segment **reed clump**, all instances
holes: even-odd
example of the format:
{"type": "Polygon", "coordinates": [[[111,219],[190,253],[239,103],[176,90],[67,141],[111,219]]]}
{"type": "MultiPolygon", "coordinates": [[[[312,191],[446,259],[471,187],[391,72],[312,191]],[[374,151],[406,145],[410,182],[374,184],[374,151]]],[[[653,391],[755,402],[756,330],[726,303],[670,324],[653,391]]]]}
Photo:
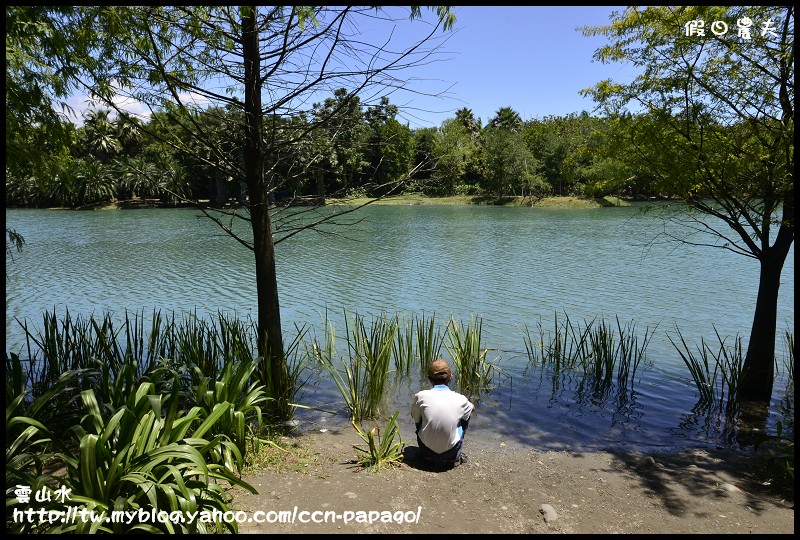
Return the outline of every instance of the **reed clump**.
{"type": "Polygon", "coordinates": [[[676,323],[675,327],[680,343],[676,343],[671,336],[667,336],[688,369],[692,380],[699,395],[698,404],[702,406],[724,408],[731,411],[736,409],[744,364],[744,354],[741,337],[737,335],[732,346],[726,345],[726,339],[722,338],[716,328],[714,328],[718,344],[717,352],[702,337],[700,345],[693,350],[687,343],[676,323]]]}
{"type": "Polygon", "coordinates": [[[455,369],[455,376],[459,389],[466,394],[475,394],[491,385],[495,366],[487,360],[488,349],[481,347],[483,320],[478,317],[472,316],[466,324],[451,317],[446,330],[447,339],[445,346],[449,353],[455,369]]]}
{"type": "Polygon", "coordinates": [[[529,364],[535,366],[550,367],[555,375],[565,371],[581,372],[583,379],[597,392],[608,392],[615,384],[619,392],[624,392],[633,384],[636,373],[641,363],[646,357],[646,350],[654,332],[648,327],[641,338],[636,332],[634,321],[623,325],[617,315],[613,325],[601,318],[574,324],[566,313],[562,321],[555,313],[553,331],[545,330],[541,320],[537,321],[538,337],[534,336],[527,325],[523,327],[523,340],[529,364]]]}
{"type": "Polygon", "coordinates": [[[389,316],[385,313],[375,317],[368,323],[364,316],[355,313],[351,320],[345,312],[345,333],[349,357],[336,359],[336,340],[335,327],[326,317],[324,339],[322,345],[315,339],[307,347],[310,356],[327,371],[345,402],[350,418],[357,422],[380,415],[388,376],[391,371],[393,355],[400,323],[397,315],[389,316]]]}

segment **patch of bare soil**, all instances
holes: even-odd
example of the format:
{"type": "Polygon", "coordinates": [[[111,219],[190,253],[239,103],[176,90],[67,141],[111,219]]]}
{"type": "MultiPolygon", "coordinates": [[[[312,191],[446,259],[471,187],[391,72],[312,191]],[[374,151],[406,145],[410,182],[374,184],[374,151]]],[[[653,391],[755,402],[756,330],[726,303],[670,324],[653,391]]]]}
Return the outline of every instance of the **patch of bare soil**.
{"type": "Polygon", "coordinates": [[[717,455],[706,450],[660,455],[600,452],[582,453],[539,451],[528,447],[465,442],[466,463],[443,473],[423,469],[411,460],[415,446],[407,447],[408,463],[374,472],[356,465],[354,445],[364,446],[354,430],[345,429],[314,433],[283,441],[288,449],[303,456],[296,464],[302,471],[274,468],[246,476],[245,480],[258,489],[258,496],[234,489],[233,507],[252,521],[240,524],[240,533],[545,533],[580,534],[631,533],[731,533],[794,534],[794,503],[771,496],[748,479],[747,463],[735,455],[717,455]]]}

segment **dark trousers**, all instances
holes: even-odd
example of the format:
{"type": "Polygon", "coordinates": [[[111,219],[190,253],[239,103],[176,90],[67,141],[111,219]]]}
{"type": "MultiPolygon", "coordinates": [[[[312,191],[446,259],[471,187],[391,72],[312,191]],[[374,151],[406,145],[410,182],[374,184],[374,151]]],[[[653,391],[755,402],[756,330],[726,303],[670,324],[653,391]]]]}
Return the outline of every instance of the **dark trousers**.
{"type": "Polygon", "coordinates": [[[462,431],[462,438],[450,449],[442,453],[436,453],[425,445],[420,439],[419,434],[422,424],[420,423],[416,424],[416,428],[417,440],[421,455],[424,460],[443,465],[450,465],[460,460],[462,449],[464,436],[469,422],[462,421],[460,424],[462,431]]]}

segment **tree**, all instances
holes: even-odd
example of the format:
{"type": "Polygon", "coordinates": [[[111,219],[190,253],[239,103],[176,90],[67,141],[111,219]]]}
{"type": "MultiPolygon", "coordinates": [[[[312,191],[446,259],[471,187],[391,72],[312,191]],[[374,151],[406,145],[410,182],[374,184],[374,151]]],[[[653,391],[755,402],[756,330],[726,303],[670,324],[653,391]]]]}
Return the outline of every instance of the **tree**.
{"type": "Polygon", "coordinates": [[[496,112],[494,117],[488,123],[487,127],[490,127],[512,131],[520,131],[523,126],[523,122],[519,114],[510,107],[501,107],[496,112]]]}
{"type": "MultiPolygon", "coordinates": [[[[330,177],[322,186],[335,193],[345,193],[353,187],[361,172],[368,164],[365,158],[366,143],[369,136],[369,128],[365,121],[359,95],[353,95],[344,88],[339,88],[334,91],[334,96],[315,106],[314,116],[317,122],[324,126],[320,138],[333,147],[324,151],[330,177]]],[[[317,195],[322,195],[317,189],[317,195]]]]}
{"type": "Polygon", "coordinates": [[[424,191],[428,188],[430,181],[435,169],[434,164],[434,158],[436,142],[439,132],[438,128],[432,127],[420,128],[413,131],[413,144],[414,152],[413,163],[418,172],[413,177],[415,190],[424,191]]]}
{"type": "Polygon", "coordinates": [[[585,35],[606,35],[610,43],[596,51],[595,58],[603,62],[628,61],[642,72],[628,84],[603,81],[586,91],[614,117],[633,105],[631,112],[646,118],[644,122],[632,122],[629,136],[642,161],[670,195],[681,197],[697,215],[688,224],[693,232],[708,234],[708,240],[693,240],[688,235],[677,238],[683,242],[726,249],[755,259],[761,264],[758,292],[739,393],[743,397],[767,402],[771,397],[774,374],[777,305],[781,272],[794,238],[794,121],[794,9],[790,6],[716,6],[626,8],[622,13],[614,12],[610,25],[584,28],[585,35]],[[741,30],[724,34],[720,22],[741,30]]]}
{"type": "Polygon", "coordinates": [[[83,146],[88,149],[91,155],[96,159],[102,163],[106,163],[119,154],[123,147],[118,138],[116,128],[110,117],[110,111],[105,109],[95,109],[86,113],[84,119],[84,127],[82,131],[85,137],[83,146]]]}
{"type": "Polygon", "coordinates": [[[455,120],[462,125],[470,136],[477,136],[481,129],[481,123],[475,119],[473,111],[468,108],[464,107],[459,109],[455,113],[455,120]]]}
{"type": "MultiPolygon", "coordinates": [[[[321,116],[303,108],[321,94],[345,87],[348,94],[337,96],[343,108],[368,89],[371,100],[407,84],[396,73],[432,58],[429,45],[441,28],[450,29],[455,19],[447,7],[434,8],[438,17],[408,46],[395,46],[388,37],[382,44],[367,44],[357,30],[363,23],[388,22],[382,9],[320,6],[308,7],[155,6],[151,7],[117,7],[93,12],[99,25],[119,30],[115,35],[117,79],[116,95],[132,98],[174,122],[178,130],[162,132],[162,142],[182,154],[191,155],[217,170],[220,177],[245,184],[249,198],[245,209],[207,215],[228,233],[254,253],[257,290],[258,351],[263,358],[260,375],[279,405],[285,406],[291,391],[284,354],[274,245],[321,222],[281,229],[271,214],[271,199],[293,178],[308,173],[317,160],[307,158],[304,164],[287,163],[301,153],[289,151],[336,117],[339,107],[321,116]],[[223,120],[234,123],[229,132],[243,134],[237,140],[240,151],[233,155],[214,143],[195,113],[210,104],[235,112],[223,120]],[[243,234],[241,218],[253,235],[243,234]]],[[[107,94],[98,96],[103,105],[117,108],[115,97],[107,94]]],[[[422,17],[421,8],[412,7],[411,19],[422,17]]],[[[321,219],[331,220],[334,213],[321,219]]]]}
{"type": "Polygon", "coordinates": [[[404,177],[410,172],[413,155],[413,142],[410,128],[399,123],[395,118],[399,110],[398,106],[390,104],[388,97],[383,96],[380,103],[368,108],[365,114],[366,121],[370,128],[367,153],[370,169],[368,176],[365,180],[368,195],[372,196],[382,194],[394,188],[395,179],[404,177]]]}
{"type": "Polygon", "coordinates": [[[433,178],[427,189],[428,194],[444,196],[453,195],[459,186],[464,186],[467,164],[475,150],[475,146],[467,130],[457,118],[444,120],[436,138],[433,153],[433,157],[435,164],[433,178]]]}
{"type": "Polygon", "coordinates": [[[486,165],[483,187],[487,192],[500,196],[512,194],[524,196],[533,194],[539,197],[543,194],[546,184],[541,176],[536,173],[540,166],[538,161],[529,150],[521,133],[513,130],[497,127],[490,123],[483,131],[483,136],[486,165]]]}
{"type": "Polygon", "coordinates": [[[58,160],[67,154],[74,137],[74,127],[65,117],[71,110],[66,100],[72,91],[85,85],[83,77],[92,72],[98,74],[106,70],[108,58],[113,57],[110,39],[118,28],[108,27],[109,33],[99,33],[93,28],[94,17],[89,13],[99,8],[64,6],[6,6],[6,172],[15,176],[26,176],[46,169],[51,158],[58,160]]]}

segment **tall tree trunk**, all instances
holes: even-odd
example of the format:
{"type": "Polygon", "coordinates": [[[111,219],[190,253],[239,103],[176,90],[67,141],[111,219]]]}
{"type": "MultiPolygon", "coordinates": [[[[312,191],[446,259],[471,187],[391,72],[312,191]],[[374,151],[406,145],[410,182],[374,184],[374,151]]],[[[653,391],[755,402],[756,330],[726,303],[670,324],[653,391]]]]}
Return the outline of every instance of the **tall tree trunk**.
{"type": "Polygon", "coordinates": [[[214,180],[214,193],[213,197],[212,204],[214,208],[224,208],[228,198],[227,193],[228,185],[225,179],[219,178],[217,174],[214,180]]]}
{"type": "Polygon", "coordinates": [[[761,264],[758,294],[749,343],[744,364],[741,385],[739,393],[742,398],[766,401],[771,399],[774,377],[777,310],[781,272],[790,247],[793,241],[793,232],[785,221],[780,228],[774,245],[765,248],[760,259],[761,264]]]}
{"type": "Polygon", "coordinates": [[[245,76],[245,100],[244,107],[247,127],[246,148],[244,155],[245,180],[250,198],[250,209],[256,272],[258,327],[258,350],[265,364],[260,370],[262,381],[267,387],[268,392],[277,400],[283,400],[287,395],[286,365],[283,348],[275,255],[268,201],[269,188],[265,175],[265,158],[262,145],[262,128],[263,116],[261,100],[260,62],[255,8],[243,7],[242,11],[243,45],[245,76]]]}
{"type": "Polygon", "coordinates": [[[326,192],[323,173],[323,171],[320,167],[316,172],[316,182],[317,199],[317,204],[324,205],[326,204],[326,192]]]}

